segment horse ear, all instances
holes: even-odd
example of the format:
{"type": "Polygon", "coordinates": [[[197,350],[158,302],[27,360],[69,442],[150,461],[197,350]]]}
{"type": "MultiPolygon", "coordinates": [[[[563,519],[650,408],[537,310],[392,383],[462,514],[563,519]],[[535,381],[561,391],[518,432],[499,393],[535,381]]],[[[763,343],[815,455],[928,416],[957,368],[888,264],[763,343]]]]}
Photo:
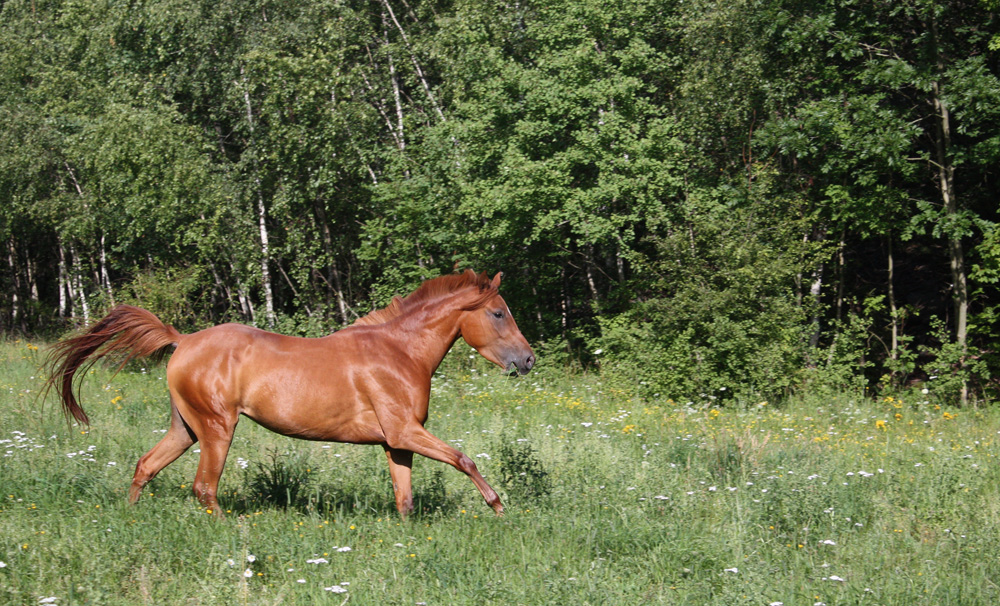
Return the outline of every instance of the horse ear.
{"type": "Polygon", "coordinates": [[[495,289],[499,288],[499,287],[503,273],[504,272],[498,272],[494,277],[491,282],[491,287],[495,289]]]}

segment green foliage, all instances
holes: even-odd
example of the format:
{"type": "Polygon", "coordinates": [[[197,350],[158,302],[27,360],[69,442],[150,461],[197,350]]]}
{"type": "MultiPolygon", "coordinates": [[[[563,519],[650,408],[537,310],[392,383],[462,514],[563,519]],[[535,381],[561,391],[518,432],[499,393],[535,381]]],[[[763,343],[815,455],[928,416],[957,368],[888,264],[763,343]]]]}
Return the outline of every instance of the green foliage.
{"type": "Polygon", "coordinates": [[[246,478],[244,483],[246,492],[244,510],[252,511],[262,507],[273,507],[286,508],[304,506],[303,500],[308,493],[311,478],[307,453],[280,453],[275,449],[265,455],[265,460],[255,462],[251,472],[249,467],[245,470],[246,478]]]}
{"type": "MultiPolygon", "coordinates": [[[[810,352],[810,364],[801,373],[800,386],[801,392],[818,394],[851,393],[863,397],[868,389],[874,382],[870,375],[878,370],[868,357],[873,348],[872,343],[879,331],[875,318],[883,306],[883,297],[876,297],[865,300],[859,307],[863,310],[833,325],[830,332],[834,334],[829,343],[810,352]]],[[[899,360],[886,365],[893,371],[903,370],[899,360]]],[[[909,359],[911,350],[903,350],[903,359],[909,359]]]]}
{"type": "Polygon", "coordinates": [[[994,51],[998,25],[994,2],[863,4],[844,0],[739,2],[646,0],[523,2],[302,2],[157,0],[103,4],[10,0],[0,5],[0,282],[0,332],[59,332],[93,318],[115,300],[147,304],[187,330],[230,319],[302,335],[321,335],[456,267],[506,272],[504,293],[527,336],[552,363],[571,368],[598,364],[619,382],[649,394],[781,393],[821,382],[850,389],[926,376],[939,353],[969,376],[977,396],[991,398],[997,384],[981,377],[996,373],[997,223],[994,189],[1000,157],[1000,75],[994,51]],[[968,332],[960,336],[948,265],[968,274],[968,332]],[[953,341],[971,348],[958,358],[942,350],[924,318],[949,317],[953,341]],[[898,268],[891,290],[884,271],[889,250],[898,268]],[[882,348],[894,326],[902,349],[882,348]],[[882,308],[868,312],[860,302],[886,297],[882,308]]]}
{"type": "MultiPolygon", "coordinates": [[[[771,220],[764,204],[754,212],[732,211],[726,226],[695,214],[687,227],[680,227],[669,237],[657,239],[649,265],[661,291],[618,316],[600,319],[603,335],[593,343],[608,361],[604,369],[620,383],[628,384],[639,393],[688,400],[758,394],[766,398],[784,393],[793,386],[792,377],[803,362],[803,337],[804,311],[792,297],[792,285],[799,267],[796,260],[808,252],[807,248],[776,250],[771,242],[757,238],[771,220]]],[[[707,212],[725,213],[724,208],[709,206],[705,199],[707,212]]]]}
{"type": "Polygon", "coordinates": [[[980,393],[992,395],[996,389],[990,370],[990,359],[974,348],[964,347],[952,338],[944,322],[939,317],[931,319],[931,333],[936,342],[923,346],[922,352],[933,360],[926,365],[928,376],[928,386],[933,389],[935,397],[945,402],[954,402],[965,386],[972,385],[979,388],[980,393]]]}
{"type": "Polygon", "coordinates": [[[132,281],[119,291],[120,302],[139,306],[151,311],[166,323],[184,331],[203,327],[199,310],[204,306],[203,294],[207,288],[205,270],[198,267],[179,268],[175,267],[158,270],[152,268],[134,272],[132,281]]]}
{"type": "Polygon", "coordinates": [[[281,334],[300,336],[310,338],[316,338],[329,335],[339,327],[335,322],[329,319],[335,316],[335,312],[331,310],[316,310],[316,313],[309,314],[303,311],[292,315],[279,314],[273,330],[281,334]]]}
{"type": "Polygon", "coordinates": [[[495,446],[497,469],[499,473],[499,484],[505,488],[511,497],[523,503],[537,503],[539,499],[548,496],[552,488],[551,481],[543,463],[527,438],[515,439],[506,433],[502,433],[495,446]]]}

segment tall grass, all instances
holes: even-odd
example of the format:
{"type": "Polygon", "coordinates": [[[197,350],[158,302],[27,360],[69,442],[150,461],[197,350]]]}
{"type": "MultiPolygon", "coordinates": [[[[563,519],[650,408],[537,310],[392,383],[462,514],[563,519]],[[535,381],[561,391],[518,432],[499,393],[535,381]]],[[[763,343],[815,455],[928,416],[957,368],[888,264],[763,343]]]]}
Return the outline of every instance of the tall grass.
{"type": "Polygon", "coordinates": [[[721,409],[706,404],[640,400],[606,388],[595,377],[565,376],[541,364],[533,374],[513,380],[457,354],[434,381],[429,429],[470,455],[505,499],[508,514],[497,519],[465,476],[439,463],[418,457],[413,470],[417,513],[404,523],[396,513],[383,452],[377,447],[305,442],[277,436],[243,419],[222,480],[223,521],[205,513],[189,492],[197,462],[197,444],[149,485],[137,507],[125,504],[134,462],[157,441],[170,420],[163,367],[131,369],[114,376],[98,367],[86,378],[83,399],[94,424],[89,429],[67,424],[54,404],[39,402],[39,352],[26,342],[0,344],[0,579],[0,604],[436,604],[994,604],[999,600],[1000,479],[996,463],[1000,418],[993,410],[956,410],[924,394],[874,401],[843,397],[774,404],[743,402],[721,409]]]}

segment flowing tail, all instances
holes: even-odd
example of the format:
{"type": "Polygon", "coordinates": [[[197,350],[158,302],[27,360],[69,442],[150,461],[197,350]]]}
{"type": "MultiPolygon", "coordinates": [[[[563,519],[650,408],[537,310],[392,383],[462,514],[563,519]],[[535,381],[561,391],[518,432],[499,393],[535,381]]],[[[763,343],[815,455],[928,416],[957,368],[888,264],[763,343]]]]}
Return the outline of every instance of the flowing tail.
{"type": "Polygon", "coordinates": [[[176,329],[165,324],[151,312],[134,306],[117,305],[109,314],[92,326],[84,333],[57,343],[50,351],[47,362],[50,373],[45,389],[54,387],[62,403],[65,413],[83,424],[89,424],[89,418],[79,404],[73,389],[74,378],[81,369],[87,369],[100,359],[109,356],[116,360],[121,360],[119,369],[132,359],[154,356],[158,359],[164,355],[168,347],[177,345],[182,336],[176,329]]]}

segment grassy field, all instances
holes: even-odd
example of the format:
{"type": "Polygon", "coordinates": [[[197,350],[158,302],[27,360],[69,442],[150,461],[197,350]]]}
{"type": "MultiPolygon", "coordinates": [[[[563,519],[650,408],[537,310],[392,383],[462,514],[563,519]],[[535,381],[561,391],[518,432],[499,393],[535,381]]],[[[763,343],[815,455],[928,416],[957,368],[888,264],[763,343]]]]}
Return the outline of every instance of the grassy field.
{"type": "Polygon", "coordinates": [[[138,507],[124,502],[135,461],[158,440],[169,419],[163,366],[131,369],[116,376],[97,368],[87,378],[82,401],[94,422],[89,429],[68,425],[53,402],[39,403],[41,350],[24,341],[0,344],[0,604],[402,604],[993,604],[1000,602],[1000,475],[997,464],[1000,417],[994,410],[957,410],[922,393],[903,399],[808,398],[781,404],[745,401],[718,408],[700,402],[640,401],[606,387],[594,377],[568,376],[543,366],[520,380],[501,376],[461,346],[434,382],[428,429],[472,456],[508,506],[506,516],[495,517],[466,477],[443,464],[418,457],[413,470],[418,513],[403,523],[396,514],[384,455],[379,447],[304,442],[273,434],[243,419],[222,482],[224,520],[206,514],[190,494],[198,444],[149,485],[138,507]]]}

